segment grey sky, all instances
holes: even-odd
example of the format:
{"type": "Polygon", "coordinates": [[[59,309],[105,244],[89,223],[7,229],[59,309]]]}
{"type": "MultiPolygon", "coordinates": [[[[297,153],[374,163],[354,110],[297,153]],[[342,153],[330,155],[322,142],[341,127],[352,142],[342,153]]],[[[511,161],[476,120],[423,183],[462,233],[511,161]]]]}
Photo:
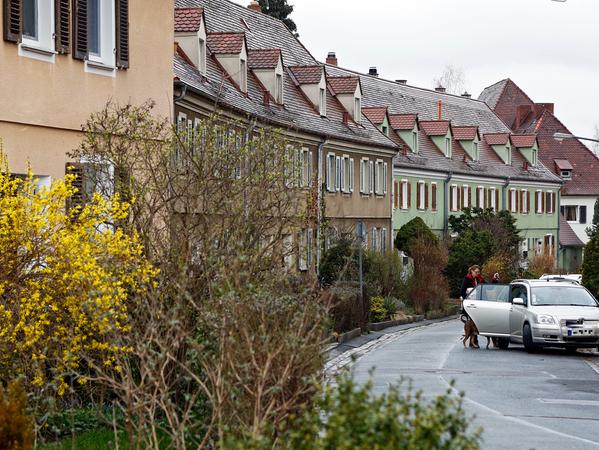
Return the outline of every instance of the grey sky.
{"type": "Polygon", "coordinates": [[[535,102],[554,102],[557,115],[573,133],[593,138],[594,125],[599,123],[599,0],[568,0],[564,4],[548,0],[289,0],[295,7],[292,17],[297,24],[301,40],[317,59],[324,61],[328,51],[335,51],[341,66],[366,72],[369,66],[376,66],[381,76],[391,79],[407,78],[410,85],[433,88],[433,78],[440,75],[447,63],[464,70],[468,91],[477,97],[483,88],[507,77],[512,78],[535,102]]]}

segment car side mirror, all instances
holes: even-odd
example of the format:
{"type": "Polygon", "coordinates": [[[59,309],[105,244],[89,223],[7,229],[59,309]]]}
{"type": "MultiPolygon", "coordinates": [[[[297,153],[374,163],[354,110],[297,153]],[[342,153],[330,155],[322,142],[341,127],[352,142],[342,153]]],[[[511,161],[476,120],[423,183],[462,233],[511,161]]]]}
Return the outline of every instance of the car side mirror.
{"type": "Polygon", "coordinates": [[[512,303],[512,304],[516,305],[520,305],[525,306],[526,304],[526,303],[523,298],[516,297],[518,298],[513,298],[512,303]]]}

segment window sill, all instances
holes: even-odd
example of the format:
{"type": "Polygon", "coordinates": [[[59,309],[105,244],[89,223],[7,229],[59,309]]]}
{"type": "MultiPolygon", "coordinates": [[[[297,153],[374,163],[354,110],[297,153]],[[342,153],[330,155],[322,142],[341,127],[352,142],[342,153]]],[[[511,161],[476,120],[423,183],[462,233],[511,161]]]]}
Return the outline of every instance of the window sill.
{"type": "Polygon", "coordinates": [[[113,79],[116,75],[116,67],[114,66],[108,65],[101,62],[86,60],[84,70],[85,72],[103,76],[112,77],[113,79]]]}
{"type": "Polygon", "coordinates": [[[54,64],[57,52],[47,48],[39,47],[21,43],[18,48],[18,52],[19,56],[21,56],[33,59],[40,61],[54,64]]]}

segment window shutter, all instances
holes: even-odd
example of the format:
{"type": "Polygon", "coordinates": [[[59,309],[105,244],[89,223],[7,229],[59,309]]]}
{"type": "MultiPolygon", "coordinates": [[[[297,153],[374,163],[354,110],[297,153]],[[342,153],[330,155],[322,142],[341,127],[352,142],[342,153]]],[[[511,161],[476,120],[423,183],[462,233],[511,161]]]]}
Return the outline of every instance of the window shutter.
{"type": "Polygon", "coordinates": [[[130,173],[127,169],[116,166],[114,168],[114,188],[115,192],[119,193],[122,201],[130,202],[132,197],[131,194],[131,180],[130,173]]]}
{"type": "Polygon", "coordinates": [[[432,196],[431,203],[431,209],[434,211],[438,210],[437,209],[437,186],[436,184],[432,184],[431,187],[431,198],[432,196]]]}
{"type": "Polygon", "coordinates": [[[66,54],[70,53],[70,0],[55,0],[55,46],[57,53],[66,54]]]}
{"type": "Polygon", "coordinates": [[[526,211],[527,213],[530,212],[531,206],[530,204],[531,200],[530,191],[527,191],[526,194],[527,201],[526,202],[526,207],[527,205],[526,211]]]}
{"type": "Polygon", "coordinates": [[[341,183],[341,169],[340,171],[341,165],[341,160],[339,156],[335,156],[335,191],[340,191],[341,183]]]}
{"type": "Polygon", "coordinates": [[[116,66],[121,69],[129,69],[129,21],[128,4],[129,0],[116,0],[115,10],[116,14],[115,29],[116,27],[116,66]]]}
{"type": "Polygon", "coordinates": [[[555,213],[556,205],[556,195],[553,191],[551,194],[552,204],[551,202],[552,207],[551,214],[555,213]]]}
{"type": "Polygon", "coordinates": [[[354,159],[350,157],[349,162],[349,192],[353,193],[354,189],[354,175],[355,177],[354,170],[354,159]]]}
{"type": "Polygon", "coordinates": [[[309,150],[308,155],[308,172],[307,177],[308,183],[308,187],[312,187],[313,181],[313,152],[309,150]]]}
{"type": "Polygon", "coordinates": [[[499,191],[497,190],[495,190],[495,210],[498,211],[501,209],[499,203],[499,191]]]}
{"type": "Polygon", "coordinates": [[[383,193],[386,194],[387,194],[387,187],[388,179],[387,181],[388,175],[388,163],[384,163],[383,170],[383,193]]]}
{"type": "Polygon", "coordinates": [[[512,191],[510,190],[508,194],[508,209],[511,213],[513,211],[512,204],[512,191]]]}
{"type": "Polygon", "coordinates": [[[480,190],[479,188],[476,188],[476,192],[475,196],[476,202],[476,206],[480,208],[481,207],[480,190]]]}
{"type": "Polygon", "coordinates": [[[411,207],[411,184],[409,181],[407,184],[408,187],[407,192],[407,206],[409,210],[411,207]]]}
{"type": "Polygon", "coordinates": [[[472,208],[472,191],[471,187],[466,187],[467,194],[468,200],[468,207],[471,208],[472,208]]]}
{"type": "Polygon", "coordinates": [[[428,209],[429,203],[429,194],[428,185],[429,184],[425,183],[425,189],[424,187],[425,195],[425,202],[424,206],[425,210],[428,209]]]}
{"type": "Polygon", "coordinates": [[[10,42],[20,43],[22,31],[22,0],[4,0],[3,17],[4,40],[10,42]]]}
{"type": "Polygon", "coordinates": [[[417,182],[417,209],[420,209],[421,205],[421,184],[423,184],[419,182],[418,184],[417,182]]]}
{"type": "Polygon", "coordinates": [[[87,59],[88,55],[88,23],[87,14],[88,10],[87,5],[87,0],[73,0],[74,4],[73,11],[73,58],[81,60],[87,59]]]}
{"type": "Polygon", "coordinates": [[[327,191],[331,191],[331,160],[330,155],[327,155],[326,162],[325,173],[326,181],[326,185],[327,191]]]}
{"type": "Polygon", "coordinates": [[[458,198],[456,207],[458,211],[462,209],[463,201],[463,188],[461,187],[457,187],[458,194],[457,197],[458,198]]]}
{"type": "Polygon", "coordinates": [[[84,180],[85,169],[84,164],[79,162],[68,162],[65,166],[65,174],[70,175],[75,175],[75,179],[73,180],[72,185],[77,190],[71,197],[67,198],[66,205],[67,212],[68,211],[76,207],[83,207],[87,201],[85,189],[85,178],[84,180]]]}
{"type": "Polygon", "coordinates": [[[520,196],[519,194],[520,200],[519,198],[520,206],[520,210],[519,208],[520,213],[524,213],[524,191],[520,191],[520,196]]]}
{"type": "Polygon", "coordinates": [[[584,224],[588,223],[587,222],[587,206],[580,206],[579,209],[579,223],[584,224]]]}
{"type": "Polygon", "coordinates": [[[397,209],[399,205],[399,183],[396,181],[394,181],[394,208],[397,209]]]}

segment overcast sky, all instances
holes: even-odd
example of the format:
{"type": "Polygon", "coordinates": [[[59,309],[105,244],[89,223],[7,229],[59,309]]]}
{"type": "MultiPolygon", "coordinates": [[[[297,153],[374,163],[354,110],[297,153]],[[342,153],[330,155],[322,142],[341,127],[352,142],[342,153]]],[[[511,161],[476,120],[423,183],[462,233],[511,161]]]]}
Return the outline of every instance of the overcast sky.
{"type": "Polygon", "coordinates": [[[328,51],[335,51],[341,66],[367,73],[369,66],[376,66],[381,76],[391,79],[408,79],[408,84],[429,88],[433,88],[433,78],[440,75],[447,64],[463,69],[469,91],[477,98],[483,88],[507,77],[512,78],[535,102],[554,102],[556,114],[573,133],[593,138],[595,124],[599,124],[599,0],[567,0],[564,4],[548,0],[288,0],[295,8],[291,16],[297,25],[301,40],[317,59],[324,61],[328,51]]]}

